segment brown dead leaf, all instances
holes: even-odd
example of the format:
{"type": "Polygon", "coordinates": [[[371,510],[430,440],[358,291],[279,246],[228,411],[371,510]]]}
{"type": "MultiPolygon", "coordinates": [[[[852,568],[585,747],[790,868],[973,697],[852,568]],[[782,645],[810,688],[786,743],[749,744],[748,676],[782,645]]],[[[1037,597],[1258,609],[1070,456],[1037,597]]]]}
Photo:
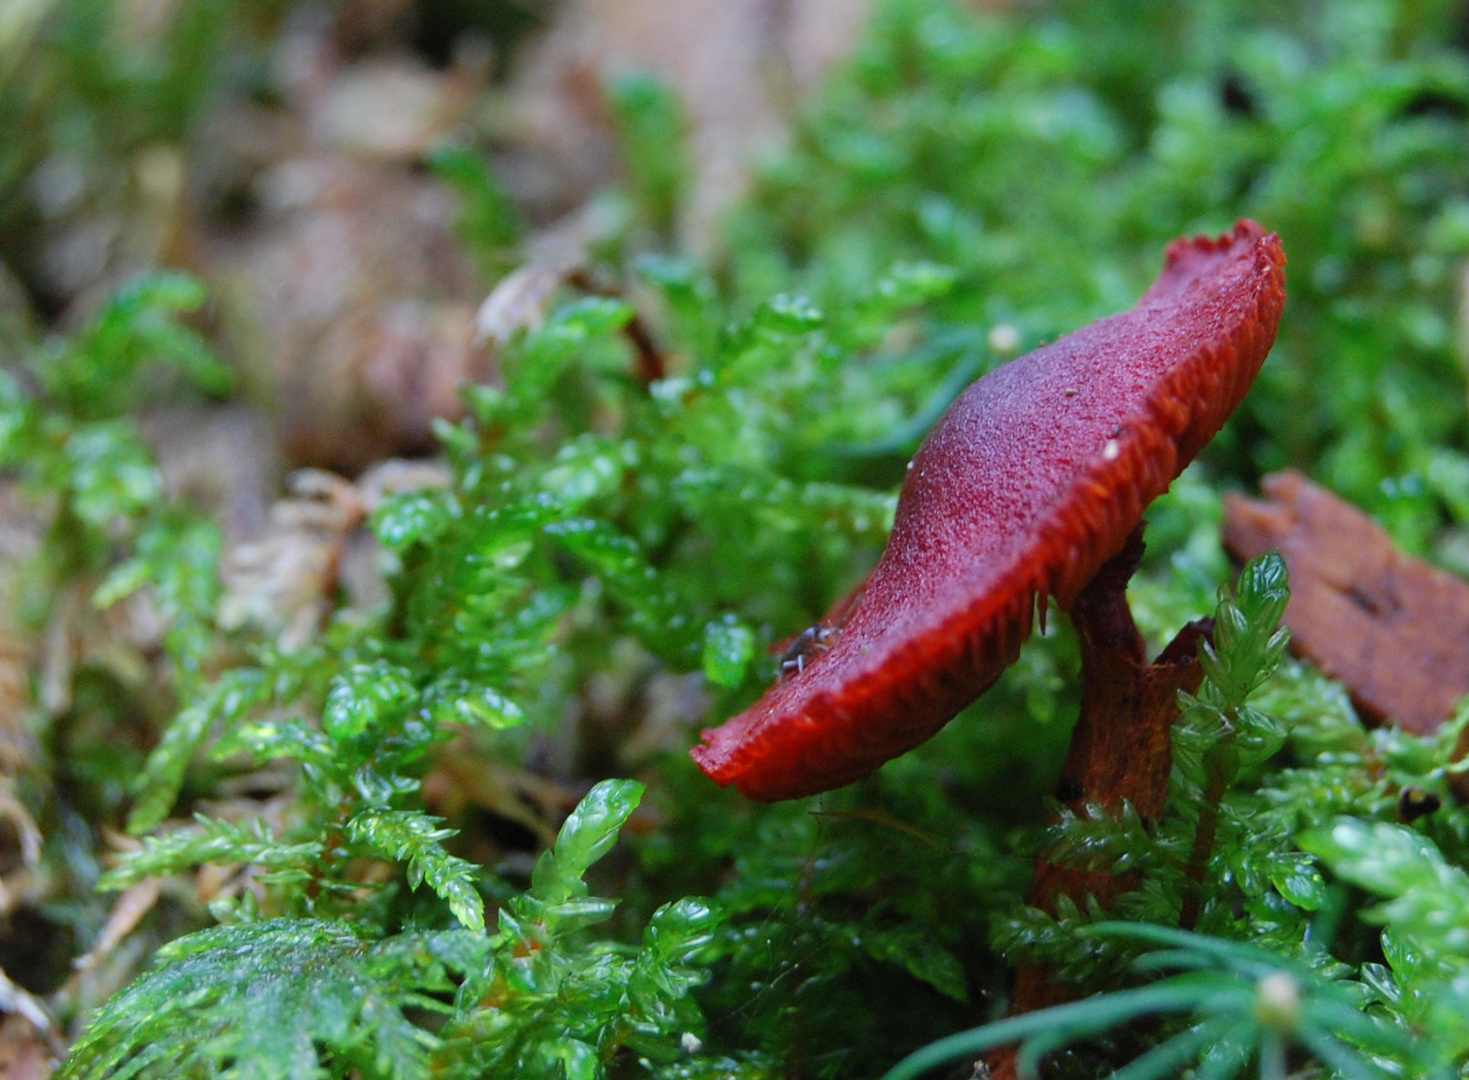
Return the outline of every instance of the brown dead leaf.
{"type": "Polygon", "coordinates": [[[397,493],[449,485],[448,467],[438,462],[389,460],[372,467],[355,483],[323,470],[301,469],[288,478],[289,496],[270,507],[268,524],[260,536],[228,546],[220,567],[224,592],[217,611],[218,623],[226,630],[249,626],[275,634],[282,648],[296,649],[311,639],[344,590],[349,604],[363,611],[388,597],[378,562],[379,548],[363,523],[386,498],[397,493]]]}
{"type": "Polygon", "coordinates": [[[479,88],[477,80],[455,68],[448,78],[404,56],[365,60],[343,69],[311,111],[312,136],[318,144],[351,153],[383,159],[415,159],[454,132],[467,117],[479,88]]]}
{"type": "Polygon", "coordinates": [[[423,784],[423,798],[430,812],[451,822],[462,822],[471,810],[485,816],[477,823],[461,830],[462,854],[483,865],[496,865],[506,858],[512,848],[547,847],[553,843],[560,824],[575,805],[580,794],[534,773],[476,754],[467,737],[447,747],[437,757],[423,784]]]}
{"type": "Polygon", "coordinates": [[[438,71],[397,52],[345,63],[329,19],[294,19],[277,47],[274,69],[285,107],[236,102],[215,118],[213,146],[195,168],[194,183],[205,204],[198,223],[197,261],[218,292],[221,328],[255,396],[279,412],[281,444],[293,464],[330,468],[351,475],[383,457],[429,452],[436,444],[430,427],[434,418],[460,416],[459,385],[485,376],[488,362],[474,344],[474,307],[483,292],[453,237],[456,202],[447,188],[422,170],[424,152],[457,133],[480,99],[487,72],[482,62],[468,60],[438,71]]]}
{"type": "Polygon", "coordinates": [[[5,971],[0,970],[0,1080],[43,1080],[55,1071],[65,1051],[60,1030],[41,1001],[25,989],[13,982],[5,971]]]}
{"type": "MultiPolygon", "coordinates": [[[[56,1071],[63,1053],[61,1042],[51,1025],[41,1026],[27,1013],[16,1010],[6,1012],[0,1020],[0,1080],[44,1080],[56,1071]]],[[[44,1019],[37,1006],[33,1005],[33,1009],[44,1019]]],[[[25,992],[13,987],[14,992],[21,994],[25,992]]]]}
{"type": "Polygon", "coordinates": [[[1234,556],[1245,560],[1278,548],[1290,573],[1291,598],[1284,618],[1293,635],[1293,649],[1346,686],[1360,712],[1377,721],[1393,721],[1418,734],[1434,733],[1452,714],[1458,701],[1469,693],[1469,583],[1397,550],[1386,532],[1361,511],[1291,470],[1266,477],[1261,485],[1268,499],[1225,498],[1224,544],[1234,556]]]}
{"type": "Polygon", "coordinates": [[[262,221],[250,235],[212,248],[209,269],[219,283],[225,323],[256,389],[279,406],[283,447],[292,461],[354,473],[379,459],[433,448],[432,419],[460,415],[459,384],[484,377],[484,359],[474,345],[474,300],[479,293],[452,239],[453,201],[433,179],[388,165],[317,154],[284,162],[265,172],[255,185],[261,199],[262,221]]]}
{"type": "Polygon", "coordinates": [[[111,953],[123,939],[135,929],[146,915],[155,907],[161,894],[160,879],[150,877],[124,890],[117,898],[97,940],[91,949],[74,961],[74,967],[79,974],[89,972],[111,953]]]}
{"type": "Polygon", "coordinates": [[[260,538],[229,547],[221,563],[221,576],[224,588],[216,616],[220,626],[226,630],[251,625],[276,634],[283,649],[299,648],[310,639],[328,613],[338,582],[338,569],[347,538],[366,516],[355,487],[343,478],[318,470],[301,470],[288,478],[292,495],[271,507],[269,527],[260,538]]]}
{"type": "Polygon", "coordinates": [[[552,300],[565,281],[566,271],[560,266],[530,263],[517,269],[502,279],[479,307],[476,317],[476,336],[479,341],[501,349],[522,332],[532,332],[544,324],[552,300]]]}
{"type": "Polygon", "coordinates": [[[393,459],[377,463],[360,477],[355,486],[364,511],[368,515],[375,513],[385,500],[397,494],[450,487],[453,477],[450,468],[444,461],[393,459]]]}
{"type": "Polygon", "coordinates": [[[141,433],[156,457],[168,497],[184,499],[221,525],[226,537],[234,542],[255,538],[265,531],[270,500],[279,485],[282,470],[274,434],[267,419],[242,404],[219,405],[173,404],[152,408],[140,418],[141,433]]]}

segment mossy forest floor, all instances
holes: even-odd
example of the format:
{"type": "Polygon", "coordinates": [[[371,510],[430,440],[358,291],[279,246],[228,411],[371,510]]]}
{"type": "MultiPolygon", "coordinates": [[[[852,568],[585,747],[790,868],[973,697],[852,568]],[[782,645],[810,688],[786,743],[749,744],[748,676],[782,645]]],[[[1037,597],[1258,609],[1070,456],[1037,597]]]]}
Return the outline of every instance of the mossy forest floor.
{"type": "MultiPolygon", "coordinates": [[[[1018,1065],[1054,1077],[1456,1077],[1469,1065],[1469,811],[1455,798],[1463,707],[1419,728],[1363,724],[1348,688],[1286,650],[1282,563],[1232,564],[1221,542],[1224,499],[1290,467],[1371,515],[1402,553],[1469,576],[1469,13],[1449,0],[1041,0],[1037,2],[669,0],[0,0],[0,1076],[98,1077],[874,1078],[944,1038],[898,1075],[979,1076],[994,1044],[1030,1039],[1018,1065]],[[1217,616],[1205,681],[1174,727],[1168,804],[1159,819],[1058,804],[1056,786],[1078,704],[1078,643],[1055,612],[1000,683],[931,741],[854,785],[813,799],[759,806],[711,784],[687,757],[700,732],[748,706],[774,677],[783,646],[859,582],[881,553],[906,465],[927,430],[965,385],[1012,357],[1135,302],[1175,236],[1223,233],[1248,216],[1283,238],[1290,297],[1275,349],[1241,410],[1148,516],[1147,551],[1129,598],[1154,650],[1195,617],[1217,616]],[[1025,902],[1039,857],[1127,882],[1107,911],[1080,895],[1041,911],[1025,902]],[[1061,1010],[1004,1021],[1020,969],[1045,971],[1061,1010]]],[[[1395,666],[1405,684],[1446,678],[1409,649],[1395,666]]]]}

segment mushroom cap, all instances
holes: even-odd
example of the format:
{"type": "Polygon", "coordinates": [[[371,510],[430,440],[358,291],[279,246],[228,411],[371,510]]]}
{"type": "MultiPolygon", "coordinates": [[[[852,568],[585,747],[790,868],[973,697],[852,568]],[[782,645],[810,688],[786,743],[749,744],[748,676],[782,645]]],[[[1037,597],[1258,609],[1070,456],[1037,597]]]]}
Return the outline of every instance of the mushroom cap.
{"type": "Polygon", "coordinates": [[[1164,272],[1133,309],[1083,328],[991,372],[969,387],[935,426],[909,466],[886,551],[823,649],[769,689],[759,701],[718,728],[706,729],[691,756],[712,779],[763,802],[799,797],[843,786],[929,738],[995,681],[1029,635],[1037,600],[1068,607],[1102,564],[1118,552],[1150,502],[1164,491],[1239,405],[1273,344],[1284,303],[1284,255],[1278,238],[1247,219],[1224,237],[1176,240],[1168,248],[1164,272]]]}

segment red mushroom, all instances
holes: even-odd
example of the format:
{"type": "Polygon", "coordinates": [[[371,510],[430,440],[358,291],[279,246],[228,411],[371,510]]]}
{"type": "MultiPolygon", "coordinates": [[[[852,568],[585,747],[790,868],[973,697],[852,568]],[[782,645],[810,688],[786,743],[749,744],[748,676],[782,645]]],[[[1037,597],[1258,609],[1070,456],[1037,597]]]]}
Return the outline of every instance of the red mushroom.
{"type": "Polygon", "coordinates": [[[1131,311],[1097,322],[997,369],[971,385],[930,433],[909,467],[887,549],[857,598],[842,615],[821,623],[822,641],[748,710],[704,734],[691,756],[711,778],[764,802],[801,797],[850,783],[929,738],[995,681],[1029,635],[1036,606],[1053,599],[1066,611],[1101,566],[1121,550],[1146,508],[1208,442],[1243,398],[1273,344],[1284,301],[1284,257],[1278,237],[1245,220],[1224,238],[1177,240],[1168,248],[1165,271],[1131,311]]]}

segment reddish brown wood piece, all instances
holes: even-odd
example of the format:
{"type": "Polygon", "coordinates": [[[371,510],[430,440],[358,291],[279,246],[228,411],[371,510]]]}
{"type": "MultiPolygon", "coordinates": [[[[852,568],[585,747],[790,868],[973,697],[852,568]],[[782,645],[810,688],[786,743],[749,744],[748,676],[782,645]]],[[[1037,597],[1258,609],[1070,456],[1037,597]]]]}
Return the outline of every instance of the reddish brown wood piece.
{"type": "Polygon", "coordinates": [[[1395,721],[1414,733],[1427,734],[1439,729],[1469,689],[1469,583],[1397,550],[1388,534],[1360,510],[1291,470],[1264,478],[1265,501],[1230,495],[1225,502],[1224,542],[1241,561],[1278,548],[1290,573],[1291,597],[1283,620],[1292,632],[1292,648],[1346,686],[1360,712],[1375,721],[1395,721]]]}
{"type": "Polygon", "coordinates": [[[968,389],[932,431],[910,466],[887,549],[849,613],[826,621],[828,648],[772,687],[753,707],[704,736],[692,756],[712,779],[762,801],[799,797],[847,784],[927,739],[995,681],[1030,633],[1035,605],[1053,597],[1064,610],[1133,531],[1146,507],[1212,437],[1241,400],[1273,343],[1284,300],[1284,257],[1277,237],[1248,220],[1224,238],[1180,240],[1169,246],[1164,272],[1133,310],[1092,324],[985,376],[968,389]]]}

